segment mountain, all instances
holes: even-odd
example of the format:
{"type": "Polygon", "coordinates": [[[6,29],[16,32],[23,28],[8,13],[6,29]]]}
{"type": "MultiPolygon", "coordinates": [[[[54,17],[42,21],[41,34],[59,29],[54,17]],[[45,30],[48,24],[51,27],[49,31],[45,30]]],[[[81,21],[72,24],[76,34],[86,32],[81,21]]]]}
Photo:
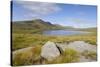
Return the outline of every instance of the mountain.
{"type": "Polygon", "coordinates": [[[74,30],[87,31],[91,31],[96,32],[97,27],[96,29],[96,27],[92,28],[76,28],[69,26],[64,26],[57,24],[53,24],[49,22],[44,21],[41,19],[35,19],[35,20],[21,21],[12,22],[12,32],[15,33],[40,33],[45,30],[59,30],[63,29],[68,30],[74,30]]]}
{"type": "Polygon", "coordinates": [[[44,21],[40,19],[36,19],[34,20],[24,21],[20,21],[12,22],[12,32],[17,33],[35,33],[40,32],[44,30],[48,30],[57,29],[64,29],[64,27],[60,25],[53,24],[49,22],[44,21]]]}

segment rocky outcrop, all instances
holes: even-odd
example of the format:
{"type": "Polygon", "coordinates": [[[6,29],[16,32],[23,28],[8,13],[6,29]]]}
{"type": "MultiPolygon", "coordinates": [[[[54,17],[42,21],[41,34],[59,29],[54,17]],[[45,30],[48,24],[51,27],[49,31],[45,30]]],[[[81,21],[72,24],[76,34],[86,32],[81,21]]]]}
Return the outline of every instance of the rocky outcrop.
{"type": "MultiPolygon", "coordinates": [[[[41,56],[45,59],[49,61],[54,59],[59,56],[62,55],[65,50],[71,48],[69,49],[74,49],[76,51],[81,54],[82,53],[85,51],[87,51],[92,52],[92,51],[96,53],[97,51],[96,52],[97,49],[95,45],[92,45],[83,41],[78,41],[70,42],[69,44],[57,43],[52,42],[48,41],[42,48],[41,52],[41,56]]],[[[91,61],[91,59],[85,59],[82,55],[82,58],[80,55],[80,61],[91,61]]]]}
{"type": "MultiPolygon", "coordinates": [[[[36,47],[29,47],[17,50],[12,52],[13,57],[11,58],[14,60],[16,60],[17,58],[19,61],[23,61],[23,62],[20,63],[23,64],[24,64],[24,62],[24,60],[26,64],[31,64],[29,63],[34,64],[45,64],[50,61],[51,62],[58,58],[59,58],[60,55],[64,56],[62,57],[67,57],[65,56],[64,55],[65,50],[68,51],[65,49],[71,49],[75,50],[78,54],[77,59],[78,57],[78,62],[88,62],[92,61],[90,62],[95,61],[97,61],[97,46],[95,45],[90,44],[83,41],[76,41],[68,43],[63,43],[59,42],[61,43],[58,42],[54,43],[56,42],[47,41],[49,42],[45,42],[47,43],[45,44],[41,47],[40,48],[36,47]],[[37,51],[38,51],[39,48],[41,52],[38,53],[37,51]],[[19,58],[21,59],[18,59],[18,58],[19,58]]],[[[70,53],[73,54],[73,51],[70,53]]],[[[13,62],[16,64],[16,61],[13,62]]],[[[69,53],[65,55],[71,54],[69,53]]]]}

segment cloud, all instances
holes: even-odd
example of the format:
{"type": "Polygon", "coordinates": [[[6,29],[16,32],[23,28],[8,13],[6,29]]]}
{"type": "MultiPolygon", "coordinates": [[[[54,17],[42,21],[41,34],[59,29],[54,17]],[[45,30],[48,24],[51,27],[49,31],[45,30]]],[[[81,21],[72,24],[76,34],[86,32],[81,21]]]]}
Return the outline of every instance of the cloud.
{"type": "Polygon", "coordinates": [[[28,11],[28,14],[27,15],[35,17],[42,16],[54,13],[60,11],[62,9],[56,4],[52,3],[38,2],[24,1],[16,1],[16,3],[20,5],[22,7],[28,11]]]}
{"type": "Polygon", "coordinates": [[[68,17],[67,20],[67,21],[71,22],[80,23],[82,23],[86,21],[83,19],[78,18],[74,17],[76,18],[72,17],[68,17]]]}
{"type": "Polygon", "coordinates": [[[68,18],[66,19],[70,22],[81,24],[87,24],[96,23],[98,21],[91,19],[79,18],[74,18],[70,17],[72,18],[68,18]]]}
{"type": "Polygon", "coordinates": [[[67,18],[67,22],[70,22],[67,24],[76,28],[82,28],[95,27],[97,26],[97,21],[93,19],[83,18],[72,17],[68,17],[70,18],[67,18]]]}
{"type": "Polygon", "coordinates": [[[82,23],[87,22],[83,19],[78,19],[74,18],[76,19],[71,19],[72,22],[82,23]]]}
{"type": "Polygon", "coordinates": [[[79,16],[85,16],[86,14],[87,13],[81,11],[77,13],[79,16]]]}

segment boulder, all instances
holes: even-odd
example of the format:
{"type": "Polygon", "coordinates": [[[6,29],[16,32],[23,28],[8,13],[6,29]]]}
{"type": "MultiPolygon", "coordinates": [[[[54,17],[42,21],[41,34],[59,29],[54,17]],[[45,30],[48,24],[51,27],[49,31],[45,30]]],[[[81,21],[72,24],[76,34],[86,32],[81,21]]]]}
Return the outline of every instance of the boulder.
{"type": "Polygon", "coordinates": [[[47,43],[43,45],[41,52],[41,57],[45,58],[46,60],[51,61],[60,55],[60,52],[55,43],[53,42],[48,41],[47,43]]]}
{"type": "Polygon", "coordinates": [[[61,52],[64,52],[67,48],[67,44],[66,44],[62,43],[64,44],[60,43],[62,44],[56,43],[56,45],[61,52]]]}

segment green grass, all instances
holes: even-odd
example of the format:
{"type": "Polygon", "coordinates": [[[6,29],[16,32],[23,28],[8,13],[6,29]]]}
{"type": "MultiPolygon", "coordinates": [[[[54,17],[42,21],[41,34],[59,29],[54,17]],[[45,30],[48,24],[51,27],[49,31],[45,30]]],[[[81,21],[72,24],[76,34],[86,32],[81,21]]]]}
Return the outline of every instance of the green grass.
{"type": "Polygon", "coordinates": [[[18,34],[17,33],[13,34],[12,38],[13,36],[12,41],[12,49],[15,50],[27,47],[31,46],[40,45],[44,45],[47,41],[60,42],[67,42],[80,41],[84,41],[93,45],[97,45],[97,40],[96,35],[92,34],[82,35],[68,36],[47,36],[39,34],[18,34]]]}
{"type": "MultiPolygon", "coordinates": [[[[12,38],[13,36],[12,41],[12,50],[13,50],[12,52],[17,50],[20,49],[27,47],[35,47],[35,48],[29,51],[16,54],[17,55],[13,55],[13,61],[12,59],[13,66],[24,65],[40,64],[41,64],[40,62],[41,56],[40,58],[41,47],[48,41],[59,42],[63,42],[61,43],[65,42],[70,43],[68,42],[79,41],[84,41],[93,45],[97,45],[97,36],[96,32],[90,33],[92,34],[81,35],[65,36],[49,36],[43,35],[40,33],[38,31],[38,34],[36,29],[36,32],[34,34],[28,33],[21,33],[23,32],[19,33],[21,32],[12,33],[12,38]]],[[[79,58],[78,57],[79,53],[72,49],[66,49],[64,53],[52,61],[46,61],[45,64],[51,64],[60,63],[64,63],[77,62],[79,58]]],[[[97,55],[96,56],[96,52],[84,52],[83,55],[88,58],[95,59],[96,59],[97,55]]]]}
{"type": "Polygon", "coordinates": [[[78,61],[79,57],[79,53],[78,52],[74,50],[69,48],[70,49],[66,49],[63,53],[63,54],[58,57],[54,60],[53,61],[49,61],[45,62],[48,64],[52,64],[63,63],[69,63],[78,61]]]}

